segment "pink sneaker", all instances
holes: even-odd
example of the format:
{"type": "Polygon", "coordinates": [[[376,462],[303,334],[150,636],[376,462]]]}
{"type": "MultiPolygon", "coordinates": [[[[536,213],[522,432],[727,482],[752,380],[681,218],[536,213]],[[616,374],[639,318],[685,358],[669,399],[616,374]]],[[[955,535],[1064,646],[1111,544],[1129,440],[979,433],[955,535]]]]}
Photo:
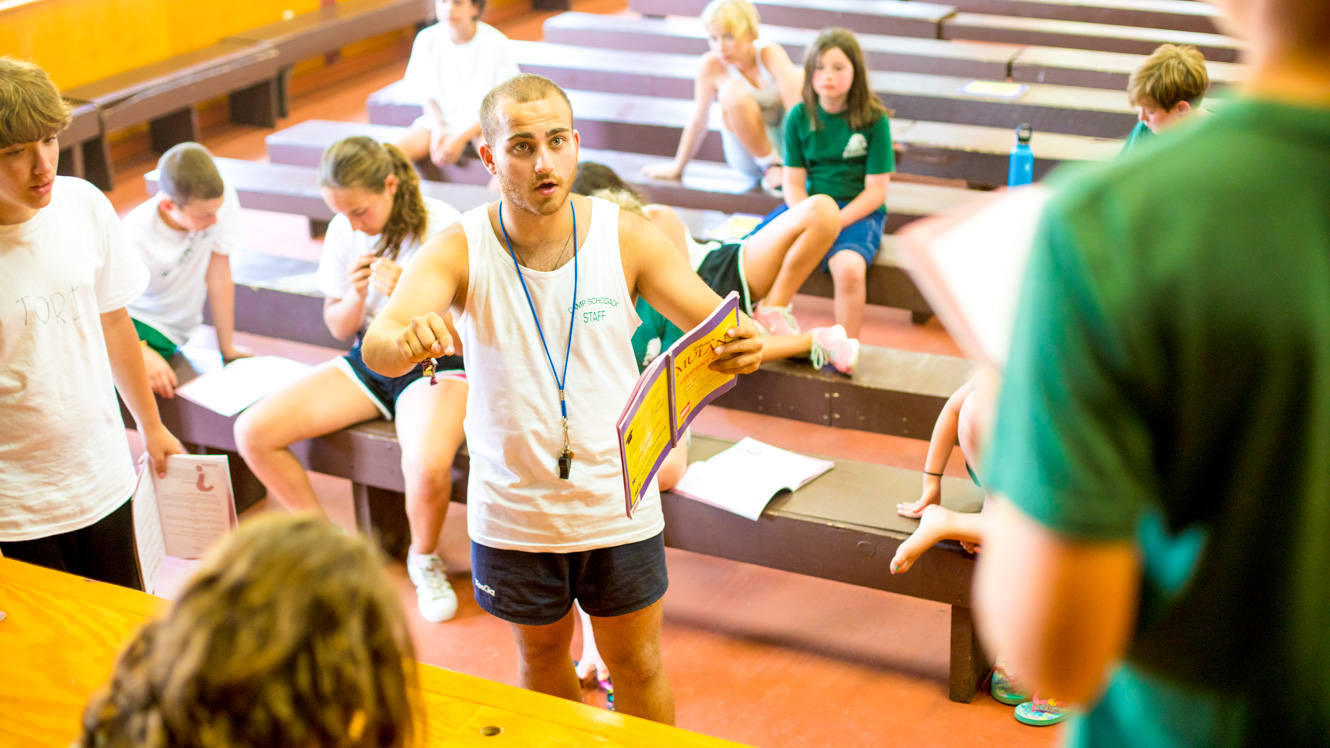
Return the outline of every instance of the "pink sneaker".
{"type": "Polygon", "coordinates": [[[852,374],[857,364],[860,347],[859,341],[847,337],[844,329],[840,324],[830,327],[816,328],[811,331],[812,343],[810,358],[815,368],[821,369],[829,363],[841,374],[852,374]]]}
{"type": "Polygon", "coordinates": [[[761,332],[771,335],[798,335],[800,331],[798,323],[792,313],[792,304],[781,307],[769,306],[759,303],[754,310],[753,317],[761,332]]]}

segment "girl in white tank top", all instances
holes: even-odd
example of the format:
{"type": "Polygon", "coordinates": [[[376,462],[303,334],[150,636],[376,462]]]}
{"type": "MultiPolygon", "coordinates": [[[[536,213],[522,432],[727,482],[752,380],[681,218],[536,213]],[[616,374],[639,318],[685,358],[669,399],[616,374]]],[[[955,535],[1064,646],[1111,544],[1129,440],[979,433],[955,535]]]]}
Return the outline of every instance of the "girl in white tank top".
{"type": "Polygon", "coordinates": [[[626,517],[622,473],[615,425],[638,377],[630,338],[639,322],[624,276],[618,241],[618,207],[607,201],[589,198],[590,214],[576,213],[576,221],[590,221],[590,227],[573,260],[548,273],[521,267],[530,303],[508,248],[492,227],[486,205],[467,212],[461,219],[468,245],[469,269],[467,297],[456,324],[471,385],[464,428],[471,463],[467,513],[471,540],[488,547],[509,550],[570,553],[637,542],[662,533],[664,524],[654,481],[631,521],[626,517]],[[561,480],[556,467],[564,445],[559,392],[550,364],[562,374],[566,349],[568,353],[565,387],[571,450],[574,454],[570,478],[561,480]],[[540,319],[540,333],[532,317],[532,305],[540,319]]]}

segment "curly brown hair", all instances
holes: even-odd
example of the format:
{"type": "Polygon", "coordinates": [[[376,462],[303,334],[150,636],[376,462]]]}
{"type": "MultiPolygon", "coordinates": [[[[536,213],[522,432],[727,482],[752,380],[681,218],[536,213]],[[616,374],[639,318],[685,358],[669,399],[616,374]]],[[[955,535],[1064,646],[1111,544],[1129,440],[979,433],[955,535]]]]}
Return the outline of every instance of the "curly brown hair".
{"type": "Polygon", "coordinates": [[[420,177],[403,152],[393,144],[380,142],[365,136],[351,136],[335,142],[323,152],[320,167],[320,187],[333,189],[358,188],[375,193],[385,192],[387,176],[395,175],[398,181],[391,211],[375,250],[376,256],[394,259],[406,241],[424,241],[429,215],[420,188],[420,177]]]}
{"type": "Polygon", "coordinates": [[[166,615],[144,626],[119,657],[109,684],[91,699],[84,716],[79,748],[252,748],[256,746],[303,746],[309,748],[401,748],[408,744],[416,726],[408,689],[416,678],[412,646],[394,588],[383,572],[381,555],[360,538],[344,534],[325,520],[304,515],[269,515],[249,521],[205,560],[166,615]]]}

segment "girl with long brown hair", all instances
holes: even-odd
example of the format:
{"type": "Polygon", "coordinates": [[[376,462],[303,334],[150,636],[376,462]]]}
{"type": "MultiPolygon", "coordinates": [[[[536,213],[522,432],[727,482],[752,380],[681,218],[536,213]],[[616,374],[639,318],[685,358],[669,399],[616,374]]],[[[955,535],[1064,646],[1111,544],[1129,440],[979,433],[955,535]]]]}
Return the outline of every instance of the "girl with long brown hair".
{"type": "Polygon", "coordinates": [[[786,165],[784,172],[784,205],[768,216],[755,232],[787,210],[818,194],[834,198],[839,208],[839,234],[820,267],[833,276],[835,318],[851,338],[858,337],[866,298],[866,271],[879,252],[886,215],[885,202],[894,160],[887,108],[871,92],[862,50],[851,31],[835,28],[822,31],[809,45],[804,56],[804,85],[802,99],[790,112],[785,129],[786,165]]]}
{"type": "Polygon", "coordinates": [[[324,321],[335,338],[356,340],[348,354],[314,368],[307,376],[249,407],[235,423],[238,450],[274,498],[290,509],[324,513],[306,474],[289,445],[378,417],[394,421],[401,450],[407,512],[412,538],[406,566],[416,587],[421,615],[434,623],[452,618],[458,603],[435,548],[452,492],[451,467],[463,438],[462,426],[468,389],[460,355],[439,359],[434,387],[421,366],[401,377],[384,377],[366,368],[360,353],[360,336],[394,291],[402,268],[423,243],[456,221],[460,213],[442,202],[421,196],[418,175],[399,148],[364,137],[350,137],[331,145],[323,156],[319,177],[325,202],[337,214],[329,225],[316,278],[324,297],[324,321]]]}

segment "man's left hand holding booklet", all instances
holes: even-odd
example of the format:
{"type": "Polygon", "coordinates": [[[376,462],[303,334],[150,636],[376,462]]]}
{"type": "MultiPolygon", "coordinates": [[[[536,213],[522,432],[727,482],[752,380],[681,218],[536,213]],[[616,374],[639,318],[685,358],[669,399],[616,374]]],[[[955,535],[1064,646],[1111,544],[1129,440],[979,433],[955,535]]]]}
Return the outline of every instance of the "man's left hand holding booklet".
{"type": "Polygon", "coordinates": [[[140,469],[137,483],[131,500],[137,558],[144,590],[153,593],[166,555],[187,559],[199,558],[238,525],[226,455],[173,455],[168,458],[166,477],[159,477],[147,465],[140,469]]]}
{"type": "Polygon", "coordinates": [[[701,408],[735,385],[735,375],[715,372],[709,365],[717,359],[715,348],[728,341],[726,333],[739,325],[739,295],[732,291],[710,316],[655,359],[641,375],[617,424],[626,498],[626,514],[631,517],[665,459],[701,408]]]}

